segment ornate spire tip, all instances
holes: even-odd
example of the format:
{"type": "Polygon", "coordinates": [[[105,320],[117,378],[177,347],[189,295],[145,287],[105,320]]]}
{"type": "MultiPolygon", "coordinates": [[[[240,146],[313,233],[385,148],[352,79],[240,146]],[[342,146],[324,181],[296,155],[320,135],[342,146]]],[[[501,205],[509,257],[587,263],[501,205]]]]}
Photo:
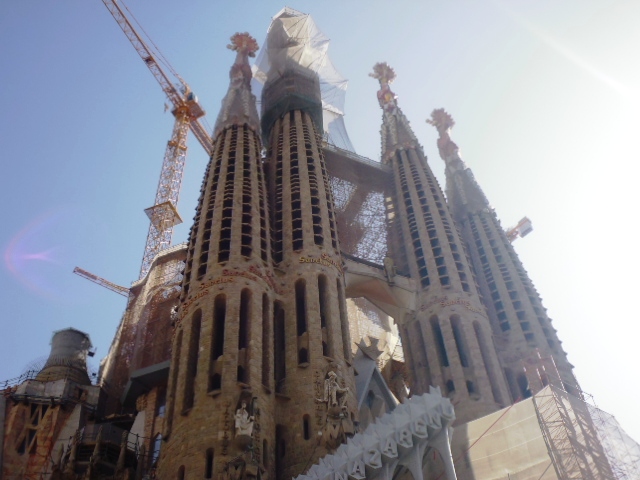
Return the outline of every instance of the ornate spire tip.
{"type": "Polygon", "coordinates": [[[426,120],[427,123],[431,125],[436,127],[439,132],[445,132],[450,129],[455,125],[455,122],[449,113],[448,113],[442,108],[438,109],[434,109],[431,114],[431,118],[426,120]]]}
{"type": "Polygon", "coordinates": [[[392,83],[395,78],[396,78],[396,74],[393,68],[389,66],[385,61],[380,63],[376,63],[373,68],[373,72],[369,74],[370,77],[378,79],[381,85],[386,85],[392,83]]]}
{"type": "Polygon", "coordinates": [[[247,32],[241,33],[235,33],[230,39],[232,44],[226,45],[228,49],[235,51],[241,54],[245,54],[250,57],[255,57],[255,54],[259,48],[257,41],[247,32]]]}

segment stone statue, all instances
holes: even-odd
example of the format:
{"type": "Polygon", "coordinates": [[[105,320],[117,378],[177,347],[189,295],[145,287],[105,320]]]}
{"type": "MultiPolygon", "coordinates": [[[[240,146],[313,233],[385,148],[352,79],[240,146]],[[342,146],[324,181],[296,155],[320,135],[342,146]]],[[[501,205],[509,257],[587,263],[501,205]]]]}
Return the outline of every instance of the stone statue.
{"type": "Polygon", "coordinates": [[[394,278],[396,274],[396,268],[393,259],[387,255],[384,259],[383,263],[385,275],[389,284],[393,285],[394,281],[394,278]]]}
{"type": "Polygon", "coordinates": [[[252,435],[254,424],[254,416],[250,415],[246,408],[246,402],[242,402],[240,408],[236,411],[235,416],[235,428],[236,436],[247,436],[251,437],[252,435]]]}
{"type": "Polygon", "coordinates": [[[178,311],[179,305],[177,304],[171,308],[170,314],[170,318],[171,322],[175,322],[178,318],[178,311]]]}
{"type": "Polygon", "coordinates": [[[341,387],[338,381],[338,377],[336,373],[331,370],[324,382],[324,395],[322,399],[316,399],[318,402],[327,403],[328,409],[339,407],[341,411],[346,411],[346,402],[349,391],[348,387],[341,387]]]}

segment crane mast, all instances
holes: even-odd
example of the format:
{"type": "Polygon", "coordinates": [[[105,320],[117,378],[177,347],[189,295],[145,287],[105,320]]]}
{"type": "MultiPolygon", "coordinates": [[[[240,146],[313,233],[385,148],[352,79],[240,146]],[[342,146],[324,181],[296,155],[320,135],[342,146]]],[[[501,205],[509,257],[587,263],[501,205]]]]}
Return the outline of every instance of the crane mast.
{"type": "Polygon", "coordinates": [[[211,137],[198,119],[206,114],[189,87],[175,71],[169,66],[172,74],[182,87],[178,88],[161,67],[152,51],[135,29],[123,11],[115,0],[102,0],[105,5],[156,79],[173,105],[172,113],[175,119],[172,135],[165,150],[160,177],[153,206],[144,210],[150,222],[139,278],[146,276],[156,255],[162,250],[170,246],[174,226],[182,222],[177,210],[178,201],[186,157],[187,147],[187,134],[190,129],[210,156],[212,143],[211,137]]]}

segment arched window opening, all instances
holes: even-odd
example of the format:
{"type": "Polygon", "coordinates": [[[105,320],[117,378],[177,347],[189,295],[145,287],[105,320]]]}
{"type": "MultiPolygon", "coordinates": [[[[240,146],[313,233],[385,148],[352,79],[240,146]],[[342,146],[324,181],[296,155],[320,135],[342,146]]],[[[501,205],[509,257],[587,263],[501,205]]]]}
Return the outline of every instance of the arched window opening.
{"type": "Polygon", "coordinates": [[[467,347],[460,322],[460,318],[456,315],[452,315],[450,319],[451,326],[455,342],[458,352],[461,364],[464,369],[470,367],[469,357],[467,347]]]}
{"type": "Polygon", "coordinates": [[[214,454],[214,452],[213,448],[209,448],[206,452],[205,471],[205,479],[212,479],[213,477],[214,454]]]}
{"type": "Polygon", "coordinates": [[[330,304],[327,288],[327,278],[323,275],[318,276],[318,289],[321,325],[322,337],[322,342],[323,356],[331,357],[333,354],[331,319],[330,304]]]}
{"type": "Polygon", "coordinates": [[[266,293],[262,296],[262,384],[269,389],[270,363],[269,361],[271,348],[270,341],[271,338],[269,320],[269,299],[266,293]]]}
{"type": "Polygon", "coordinates": [[[185,480],[185,466],[180,466],[177,473],[177,480],[185,480]]]}
{"type": "Polygon", "coordinates": [[[285,384],[286,373],[285,350],[285,312],[281,302],[274,302],[273,312],[274,322],[274,373],[275,389],[276,393],[283,393],[285,384]]]}
{"type": "Polygon", "coordinates": [[[532,397],[532,393],[529,386],[528,380],[525,375],[526,374],[522,373],[518,375],[517,381],[519,389],[521,396],[524,399],[532,397]]]}
{"type": "Polygon", "coordinates": [[[305,364],[309,362],[309,359],[308,350],[304,348],[300,348],[298,352],[298,364],[305,364]]]}
{"type": "Polygon", "coordinates": [[[307,414],[303,416],[303,435],[305,440],[309,440],[311,438],[310,419],[309,415],[307,414]]]}
{"type": "Polygon", "coordinates": [[[183,401],[183,414],[193,407],[195,398],[195,390],[199,348],[202,312],[199,308],[192,316],[190,337],[189,340],[189,348],[187,354],[187,360],[185,380],[185,387],[183,401]]]}
{"type": "Polygon", "coordinates": [[[222,294],[216,297],[214,301],[213,316],[212,338],[211,345],[211,353],[208,391],[220,390],[222,386],[222,377],[223,361],[222,357],[224,349],[224,340],[226,316],[226,296],[222,294]]]}
{"type": "Polygon", "coordinates": [[[451,394],[451,393],[455,392],[455,386],[453,381],[452,380],[448,380],[446,383],[446,386],[447,394],[451,394]]]}
{"type": "Polygon", "coordinates": [[[306,281],[301,279],[295,282],[295,298],[296,316],[298,356],[298,365],[309,363],[309,340],[307,320],[306,293],[306,281]]]}
{"type": "Polygon", "coordinates": [[[434,338],[440,362],[443,367],[449,367],[449,361],[444,340],[440,326],[438,318],[436,316],[432,316],[430,320],[431,325],[434,338]]]}
{"type": "Polygon", "coordinates": [[[307,330],[306,307],[306,284],[304,280],[298,280],[295,284],[295,296],[296,310],[297,332],[298,336],[303,335],[307,330]]]}
{"type": "Polygon", "coordinates": [[[467,380],[466,383],[467,390],[469,395],[472,395],[476,393],[475,385],[473,381],[469,380],[467,380]]]}
{"type": "Polygon", "coordinates": [[[251,292],[247,289],[243,289],[241,293],[240,303],[239,322],[238,351],[237,382],[249,383],[249,372],[248,368],[249,362],[249,358],[248,348],[249,340],[251,297],[251,292]]]}
{"type": "Polygon", "coordinates": [[[348,321],[346,313],[345,298],[344,290],[343,290],[341,281],[339,278],[335,280],[338,293],[338,304],[342,337],[344,359],[347,361],[351,361],[350,339],[350,335],[348,321]]]}
{"type": "Polygon", "coordinates": [[[249,333],[249,325],[251,301],[251,292],[247,289],[243,289],[241,293],[239,323],[239,330],[238,349],[240,350],[248,347],[249,333]]]}
{"type": "Polygon", "coordinates": [[[266,439],[263,439],[262,450],[262,463],[265,468],[268,468],[268,463],[269,458],[268,449],[268,443],[266,439]]]}

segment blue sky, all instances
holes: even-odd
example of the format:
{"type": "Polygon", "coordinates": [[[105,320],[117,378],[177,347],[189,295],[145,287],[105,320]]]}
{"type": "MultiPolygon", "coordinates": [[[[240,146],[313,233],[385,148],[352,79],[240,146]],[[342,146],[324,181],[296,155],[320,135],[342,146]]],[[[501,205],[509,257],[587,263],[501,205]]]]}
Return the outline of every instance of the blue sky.
{"type": "MultiPolygon", "coordinates": [[[[639,323],[638,295],[640,259],[637,243],[637,181],[640,159],[638,105],[640,101],[640,2],[611,0],[465,1],[323,1],[302,1],[288,6],[312,14],[318,26],[332,40],[329,53],[337,69],[350,81],[345,108],[347,129],[358,153],[378,160],[380,112],[376,99],[377,82],[367,76],[375,62],[388,61],[399,75],[392,87],[441,181],[443,167],[437,153],[435,129],[423,123],[433,108],[445,107],[457,122],[452,135],[506,228],[527,214],[533,221],[535,231],[515,246],[544,300],[584,390],[594,395],[599,406],[615,415],[634,438],[640,439],[640,417],[636,414],[639,323]]],[[[0,349],[0,380],[19,375],[32,361],[47,355],[52,331],[72,325],[89,333],[97,349],[95,366],[106,353],[125,305],[125,299],[70,273],[76,265],[124,286],[137,279],[148,226],[143,210],[153,202],[161,162],[173,121],[159,87],[101,1],[4,0],[0,5],[0,133],[3,169],[0,287],[2,294],[0,349]]],[[[262,45],[270,19],[284,5],[271,1],[211,1],[128,0],[128,6],[205,106],[212,125],[228,83],[228,69],[235,56],[224,47],[235,31],[249,31],[262,45]]],[[[191,140],[179,210],[186,222],[175,229],[174,242],[185,241],[207,158],[199,145],[191,140]]]]}

